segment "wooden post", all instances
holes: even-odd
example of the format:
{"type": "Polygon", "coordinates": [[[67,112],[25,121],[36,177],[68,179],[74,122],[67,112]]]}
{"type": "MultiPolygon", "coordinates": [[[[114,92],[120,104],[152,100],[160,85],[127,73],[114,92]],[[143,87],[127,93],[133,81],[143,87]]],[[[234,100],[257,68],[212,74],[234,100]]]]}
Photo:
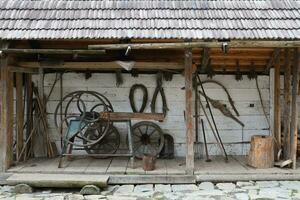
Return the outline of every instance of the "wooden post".
{"type": "MultiPolygon", "coordinates": [[[[27,127],[26,128],[26,139],[29,138],[33,125],[33,117],[32,113],[33,107],[32,101],[33,103],[33,96],[32,79],[32,75],[30,74],[26,74],[26,112],[27,127]]],[[[32,156],[32,151],[29,150],[33,148],[33,140],[30,140],[30,141],[26,147],[26,149],[24,159],[25,161],[27,158],[27,156],[32,156]]]]}
{"type": "Polygon", "coordinates": [[[274,67],[275,67],[274,87],[274,128],[274,135],[273,135],[275,138],[275,155],[277,155],[277,152],[280,150],[281,146],[281,121],[280,96],[280,61],[278,58],[277,61],[274,67]]]}
{"type": "Polygon", "coordinates": [[[291,58],[290,53],[290,49],[286,47],[284,58],[285,58],[284,69],[284,96],[283,121],[284,125],[283,126],[284,128],[283,132],[284,138],[284,142],[283,155],[285,160],[289,159],[290,157],[290,139],[291,141],[290,135],[290,131],[291,115],[290,117],[291,111],[291,71],[290,60],[291,58]]]}
{"type": "Polygon", "coordinates": [[[24,115],[23,96],[23,73],[16,73],[16,136],[17,134],[16,141],[16,156],[17,160],[20,160],[20,154],[22,150],[23,146],[23,142],[24,138],[23,133],[24,115]]]}
{"type": "MultiPolygon", "coordinates": [[[[42,121],[41,120],[37,130],[38,134],[35,135],[33,144],[34,156],[37,157],[46,157],[47,155],[47,150],[46,152],[47,146],[47,145],[46,133],[41,130],[44,130],[40,127],[43,127],[42,121]]],[[[39,97],[41,104],[41,109],[44,114],[45,109],[44,100],[44,70],[42,66],[40,66],[39,70],[39,74],[38,89],[39,97]]]]}
{"type": "MultiPolygon", "coordinates": [[[[0,130],[0,170],[3,172],[9,168],[13,162],[13,76],[11,72],[9,72],[8,65],[8,58],[2,55],[1,60],[1,83],[0,81],[2,95],[0,98],[1,117],[0,130]]],[[[5,49],[9,46],[7,42],[0,43],[1,49],[5,49]]]]}
{"type": "Polygon", "coordinates": [[[297,101],[299,82],[299,61],[300,63],[299,56],[299,48],[295,48],[294,51],[294,59],[292,73],[293,74],[292,81],[292,106],[291,111],[292,109],[291,122],[291,156],[293,163],[292,167],[294,168],[292,169],[296,169],[297,150],[297,146],[298,134],[297,135],[298,129],[298,110],[297,101]]]}
{"type": "Polygon", "coordinates": [[[270,121],[270,130],[269,135],[275,136],[274,135],[274,131],[275,111],[274,106],[275,94],[274,90],[275,86],[274,88],[275,82],[274,84],[275,80],[275,72],[274,68],[270,68],[269,78],[270,92],[270,107],[269,105],[270,118],[269,123],[270,121]]]}
{"type": "Polygon", "coordinates": [[[192,90],[193,88],[192,79],[193,75],[192,70],[192,53],[191,49],[185,49],[185,91],[186,107],[185,111],[186,123],[186,143],[187,147],[186,158],[186,170],[187,174],[193,174],[194,170],[194,132],[193,117],[193,113],[192,104],[193,106],[192,99],[193,94],[192,90]]]}

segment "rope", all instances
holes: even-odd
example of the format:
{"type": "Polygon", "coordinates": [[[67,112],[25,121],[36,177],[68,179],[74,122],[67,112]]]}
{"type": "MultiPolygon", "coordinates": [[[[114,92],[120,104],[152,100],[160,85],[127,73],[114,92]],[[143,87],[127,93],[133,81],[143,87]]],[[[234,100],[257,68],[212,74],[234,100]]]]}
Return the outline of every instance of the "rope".
{"type": "Polygon", "coordinates": [[[142,113],[145,109],[148,99],[148,92],[146,87],[142,84],[134,84],[131,88],[130,90],[129,97],[131,107],[133,111],[133,112],[138,113],[136,112],[142,113]],[[141,106],[139,110],[137,110],[135,105],[134,96],[135,92],[137,89],[141,89],[143,93],[143,101],[141,106]]]}
{"type": "Polygon", "coordinates": [[[167,104],[166,98],[163,87],[162,86],[162,74],[160,71],[157,75],[157,79],[156,81],[157,85],[154,92],[151,103],[151,111],[152,113],[156,113],[155,109],[156,105],[156,103],[158,94],[159,92],[162,98],[162,102],[163,106],[162,109],[164,116],[166,116],[168,109],[169,111],[167,104]]]}

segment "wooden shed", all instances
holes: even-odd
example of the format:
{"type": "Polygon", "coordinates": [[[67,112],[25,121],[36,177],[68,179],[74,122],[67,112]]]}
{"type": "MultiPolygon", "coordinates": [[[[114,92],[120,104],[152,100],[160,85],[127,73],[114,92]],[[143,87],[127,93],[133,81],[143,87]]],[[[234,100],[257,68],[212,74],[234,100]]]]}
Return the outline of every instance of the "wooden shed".
{"type": "MultiPolygon", "coordinates": [[[[69,174],[108,174],[110,183],[114,183],[179,182],[184,183],[205,180],[225,180],[300,179],[300,169],[297,169],[298,116],[300,33],[300,2],[296,0],[248,0],[243,1],[233,0],[78,0],[0,0],[1,90],[0,168],[2,172],[20,173],[69,174]],[[172,155],[167,160],[157,154],[156,169],[152,171],[146,171],[142,169],[143,161],[135,158],[134,166],[130,166],[130,158],[121,156],[127,152],[131,142],[127,143],[127,127],[120,123],[113,123],[120,136],[118,149],[104,159],[97,159],[83,150],[74,151],[71,159],[64,159],[62,166],[58,168],[61,151],[70,156],[64,149],[63,142],[71,138],[65,138],[62,127],[60,132],[53,115],[58,112],[62,123],[65,104],[63,97],[75,91],[93,91],[106,97],[113,107],[113,114],[100,112],[100,115],[120,119],[130,124],[126,117],[131,117],[133,126],[141,120],[155,122],[163,132],[171,137],[169,149],[172,155]],[[285,168],[273,167],[266,169],[256,169],[248,166],[246,160],[250,147],[250,140],[253,135],[271,136],[274,146],[274,162],[291,161],[285,168]],[[131,87],[142,84],[146,87],[148,98],[139,94],[130,95],[131,87]],[[145,103],[144,113],[133,112],[130,102],[130,97],[140,106],[145,103]],[[155,94],[161,95],[155,103],[155,94]],[[61,102],[61,108],[56,108],[61,102]]],[[[70,103],[78,97],[77,108],[82,109],[78,104],[91,107],[96,100],[87,97],[85,95],[73,96],[70,103]]],[[[137,149],[134,139],[132,152],[137,149]]],[[[144,138],[141,145],[149,140],[144,138]]],[[[89,142],[90,138],[83,141],[89,142]]]]}

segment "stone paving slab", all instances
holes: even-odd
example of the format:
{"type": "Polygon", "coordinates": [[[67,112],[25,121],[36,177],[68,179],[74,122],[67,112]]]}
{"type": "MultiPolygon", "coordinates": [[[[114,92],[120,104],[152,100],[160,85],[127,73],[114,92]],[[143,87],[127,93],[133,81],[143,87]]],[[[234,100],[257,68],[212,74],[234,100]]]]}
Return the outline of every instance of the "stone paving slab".
{"type": "Polygon", "coordinates": [[[40,190],[36,191],[31,194],[18,194],[14,193],[14,187],[8,186],[0,186],[0,200],[79,200],[163,200],[195,200],[199,199],[220,200],[248,200],[261,199],[278,200],[282,199],[289,200],[300,200],[300,181],[257,181],[259,182],[249,181],[250,182],[226,183],[217,183],[205,182],[197,184],[179,184],[175,185],[161,184],[127,185],[115,186],[110,186],[106,188],[102,188],[101,194],[97,195],[79,195],[80,189],[67,190],[40,190]]]}

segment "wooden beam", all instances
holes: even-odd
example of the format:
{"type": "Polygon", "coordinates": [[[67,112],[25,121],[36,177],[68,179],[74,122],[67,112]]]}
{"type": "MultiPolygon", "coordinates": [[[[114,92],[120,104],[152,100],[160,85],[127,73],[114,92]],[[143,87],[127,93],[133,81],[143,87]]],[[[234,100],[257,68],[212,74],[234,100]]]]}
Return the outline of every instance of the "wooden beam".
{"type": "Polygon", "coordinates": [[[283,155],[285,160],[289,159],[290,157],[290,144],[291,146],[290,139],[291,141],[290,135],[290,131],[291,115],[290,117],[291,111],[291,69],[290,60],[291,58],[290,53],[290,49],[286,47],[284,54],[285,59],[284,70],[284,92],[283,121],[283,128],[284,128],[283,132],[284,138],[283,155]]]}
{"type": "Polygon", "coordinates": [[[278,59],[280,55],[280,49],[278,48],[276,48],[273,52],[266,66],[265,72],[268,72],[270,68],[276,64],[276,62],[281,62],[277,60],[280,60],[278,59]]]}
{"type": "Polygon", "coordinates": [[[163,113],[143,113],[119,112],[102,112],[101,115],[102,118],[107,119],[114,121],[134,120],[148,120],[163,121],[164,119],[165,118],[163,113]]]}
{"type": "Polygon", "coordinates": [[[193,92],[192,93],[193,87],[192,78],[193,76],[192,71],[192,53],[191,49],[186,49],[185,52],[185,100],[186,106],[185,110],[186,128],[186,143],[187,147],[186,156],[186,173],[190,175],[194,173],[194,142],[195,138],[194,135],[193,114],[193,110],[192,106],[193,106],[192,100],[193,92]]]}
{"type": "MultiPolygon", "coordinates": [[[[0,57],[1,61],[1,79],[0,83],[1,87],[0,108],[1,108],[0,135],[0,159],[1,161],[0,168],[2,172],[7,170],[11,166],[13,162],[13,75],[8,69],[7,65],[8,61],[8,57],[0,57]]],[[[8,42],[1,42],[1,49],[8,49],[8,42]]]]}
{"type": "Polygon", "coordinates": [[[20,160],[20,154],[22,150],[23,146],[23,142],[24,138],[23,133],[24,115],[23,96],[23,74],[21,73],[16,73],[16,136],[17,134],[16,141],[16,160],[20,160]]]}
{"type": "Polygon", "coordinates": [[[299,72],[300,58],[299,53],[300,49],[299,48],[295,48],[294,51],[294,59],[292,71],[293,76],[292,79],[292,103],[291,108],[292,112],[291,119],[291,156],[293,163],[292,167],[294,168],[292,169],[296,169],[297,150],[298,130],[298,107],[297,102],[299,82],[299,72]]]}
{"type": "Polygon", "coordinates": [[[210,49],[208,48],[203,48],[201,58],[202,56],[201,65],[201,72],[206,72],[207,67],[209,63],[210,53],[210,49]]]}
{"type": "MultiPolygon", "coordinates": [[[[214,41],[208,42],[201,41],[197,42],[193,42],[163,43],[146,43],[122,44],[92,45],[88,45],[88,48],[91,49],[96,50],[94,49],[106,50],[125,49],[129,46],[133,49],[162,49],[193,48],[221,48],[223,44],[223,42],[214,41]]],[[[267,48],[270,47],[279,48],[296,47],[300,47],[300,40],[292,41],[258,41],[252,40],[248,41],[242,40],[235,40],[237,41],[225,42],[227,43],[229,48],[234,48],[241,47],[246,48],[250,47],[254,47],[258,48],[263,47],[267,48]]]]}
{"type": "MultiPolygon", "coordinates": [[[[110,62],[80,62],[64,62],[58,63],[58,62],[51,64],[43,65],[43,68],[48,69],[80,69],[85,70],[83,69],[99,70],[106,69],[104,70],[119,69],[123,69],[118,63],[114,61],[110,62]]],[[[134,63],[134,69],[147,69],[145,70],[152,69],[184,69],[184,65],[183,62],[158,62],[152,61],[148,62],[138,61],[134,63]]],[[[210,63],[212,67],[213,66],[221,66],[227,68],[234,68],[236,71],[236,60],[227,60],[229,59],[217,60],[211,59],[210,63]]],[[[37,62],[32,62],[22,61],[17,63],[19,67],[24,68],[34,68],[38,69],[41,63],[37,62]]],[[[251,60],[239,60],[240,67],[242,72],[244,67],[249,70],[251,65],[251,60]]],[[[257,66],[265,69],[267,62],[263,60],[255,61],[255,66],[257,66]]],[[[202,64],[199,62],[194,62],[197,64],[202,64]]]]}
{"type": "MultiPolygon", "coordinates": [[[[33,95],[32,78],[32,74],[26,74],[26,118],[27,122],[26,131],[26,139],[30,137],[30,134],[32,130],[33,124],[33,95]]],[[[30,142],[27,143],[30,144],[26,146],[26,150],[25,153],[24,160],[27,160],[27,156],[31,156],[31,152],[28,150],[33,148],[33,141],[31,138],[30,142]]]]}
{"type": "Polygon", "coordinates": [[[6,49],[1,51],[3,52],[1,53],[8,54],[79,54],[90,55],[105,54],[105,50],[95,50],[79,49],[75,50],[69,49],[6,49]]]}
{"type": "Polygon", "coordinates": [[[13,66],[8,66],[10,72],[26,73],[37,74],[38,72],[38,70],[34,68],[21,67],[13,66]]]}
{"type": "Polygon", "coordinates": [[[276,144],[275,147],[275,155],[277,155],[277,152],[280,150],[281,146],[281,113],[280,94],[280,64],[277,58],[277,63],[276,61],[274,68],[275,66],[274,89],[274,111],[275,109],[274,116],[274,135],[276,144]]]}
{"type": "MultiPolygon", "coordinates": [[[[43,68],[56,69],[118,69],[123,68],[116,62],[64,62],[64,63],[52,65],[43,66],[43,68]]],[[[132,68],[137,69],[183,69],[183,63],[175,62],[135,62],[134,67],[132,68]]],[[[21,67],[28,68],[39,68],[40,64],[39,62],[20,62],[17,64],[21,67]]]]}

